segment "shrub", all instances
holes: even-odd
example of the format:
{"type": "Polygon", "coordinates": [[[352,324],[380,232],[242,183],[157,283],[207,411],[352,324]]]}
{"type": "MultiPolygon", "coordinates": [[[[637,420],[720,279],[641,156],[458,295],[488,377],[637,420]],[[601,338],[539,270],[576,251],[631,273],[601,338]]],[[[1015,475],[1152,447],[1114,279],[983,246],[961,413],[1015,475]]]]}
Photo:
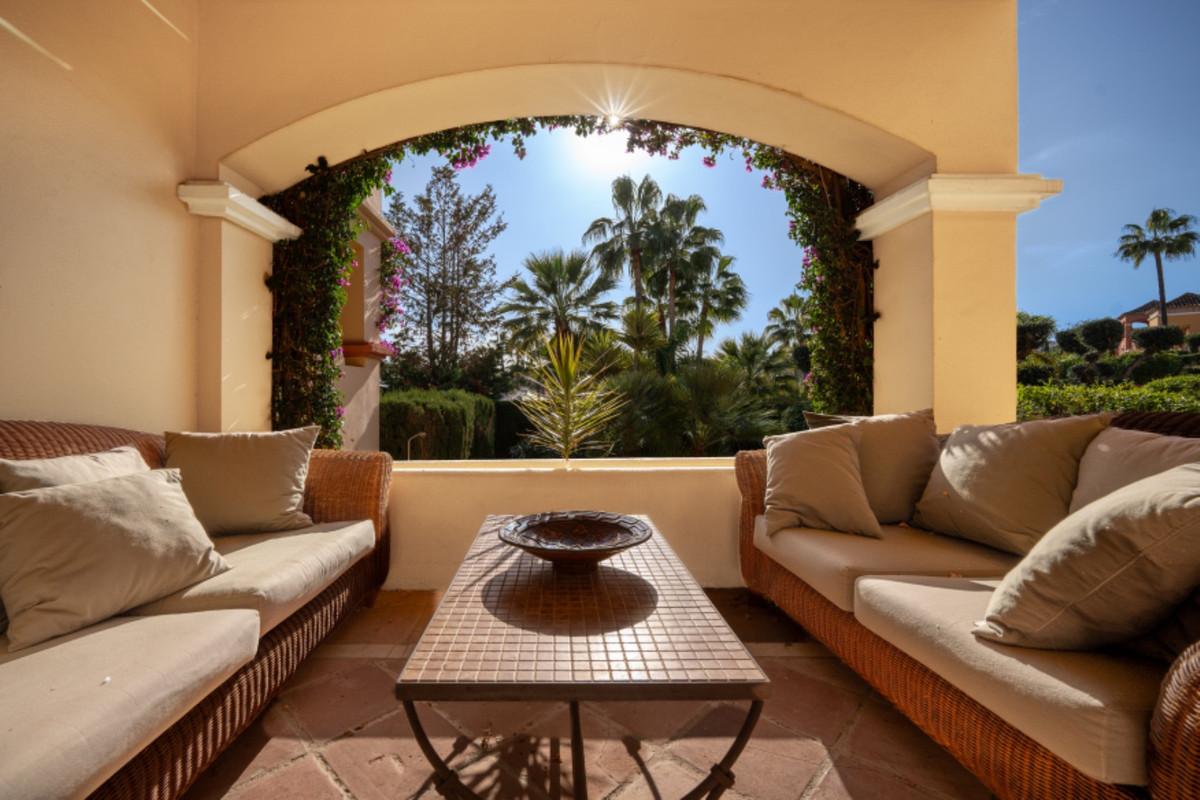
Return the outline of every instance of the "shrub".
{"type": "Polygon", "coordinates": [[[1157,353],[1183,345],[1185,338],[1184,330],[1176,326],[1158,326],[1142,328],[1133,332],[1133,339],[1135,344],[1147,353],[1157,353]]]}
{"type": "Polygon", "coordinates": [[[519,447],[522,441],[522,436],[532,430],[526,418],[515,403],[509,400],[496,401],[495,408],[495,420],[494,449],[499,458],[507,458],[514,457],[514,449],[519,447]]]}
{"type": "Polygon", "coordinates": [[[1050,365],[1027,358],[1017,365],[1017,382],[1022,385],[1041,385],[1049,382],[1055,375],[1055,369],[1050,365]]]}
{"type": "Polygon", "coordinates": [[[460,390],[413,389],[384,392],[380,402],[380,448],[389,452],[398,460],[406,459],[408,438],[423,432],[424,438],[413,442],[413,455],[431,459],[487,458],[494,453],[494,403],[488,398],[460,390]]]}
{"type": "Polygon", "coordinates": [[[1127,379],[1133,383],[1140,385],[1162,378],[1180,374],[1183,370],[1183,361],[1179,354],[1172,352],[1150,352],[1138,359],[1130,368],[1127,373],[1127,379]]]}
{"type": "Polygon", "coordinates": [[[1186,394],[1200,399],[1200,375],[1190,374],[1184,374],[1156,379],[1145,384],[1143,388],[1161,392],[1186,394]]]}
{"type": "Polygon", "coordinates": [[[1077,329],[1069,329],[1058,332],[1055,337],[1058,347],[1064,352],[1078,355],[1082,355],[1087,352],[1088,347],[1083,341],[1077,329]]]}
{"type": "Polygon", "coordinates": [[[1018,418],[1023,420],[1110,411],[1114,412],[1133,411],[1181,411],[1200,412],[1200,397],[1174,392],[1167,392],[1152,388],[1121,384],[1114,386],[1089,386],[1063,385],[1018,387],[1018,418]]]}
{"type": "Polygon", "coordinates": [[[1191,333],[1186,336],[1186,342],[1188,349],[1191,353],[1200,353],[1200,333],[1191,333]]]}
{"type": "Polygon", "coordinates": [[[1096,366],[1102,379],[1111,383],[1117,383],[1124,382],[1129,369],[1141,358],[1141,353],[1131,352],[1116,356],[1103,357],[1096,362],[1096,366]]]}
{"type": "Polygon", "coordinates": [[[1088,348],[1103,353],[1111,353],[1116,351],[1124,336],[1124,325],[1119,321],[1112,318],[1099,318],[1081,323],[1075,327],[1079,337],[1088,348]]]}

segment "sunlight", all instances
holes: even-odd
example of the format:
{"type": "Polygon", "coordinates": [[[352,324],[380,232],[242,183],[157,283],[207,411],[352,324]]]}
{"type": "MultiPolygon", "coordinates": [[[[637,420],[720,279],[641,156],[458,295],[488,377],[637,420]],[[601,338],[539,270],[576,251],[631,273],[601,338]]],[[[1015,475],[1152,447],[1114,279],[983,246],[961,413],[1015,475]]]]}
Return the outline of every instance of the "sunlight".
{"type": "Polygon", "coordinates": [[[631,153],[626,151],[626,134],[620,130],[611,133],[586,137],[570,135],[568,147],[568,158],[577,169],[598,176],[614,177],[636,169],[645,170],[652,156],[640,150],[631,153]]]}

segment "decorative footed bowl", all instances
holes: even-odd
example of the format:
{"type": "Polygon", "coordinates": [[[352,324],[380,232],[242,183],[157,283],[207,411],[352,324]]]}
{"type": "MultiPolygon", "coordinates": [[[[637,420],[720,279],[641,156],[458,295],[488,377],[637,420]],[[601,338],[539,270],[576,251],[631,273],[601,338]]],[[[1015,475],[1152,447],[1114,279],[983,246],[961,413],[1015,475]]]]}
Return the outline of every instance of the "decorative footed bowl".
{"type": "Polygon", "coordinates": [[[651,537],[650,526],[637,518],[614,513],[591,511],[567,511],[563,512],[547,512],[515,518],[499,530],[499,539],[547,561],[558,571],[579,573],[594,571],[600,562],[622,551],[645,542],[651,537]]]}

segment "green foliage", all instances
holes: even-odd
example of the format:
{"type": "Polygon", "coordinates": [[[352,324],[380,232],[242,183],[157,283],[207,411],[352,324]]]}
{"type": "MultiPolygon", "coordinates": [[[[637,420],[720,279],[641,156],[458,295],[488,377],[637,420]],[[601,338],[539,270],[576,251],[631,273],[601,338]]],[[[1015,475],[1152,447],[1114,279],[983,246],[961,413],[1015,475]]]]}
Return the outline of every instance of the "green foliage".
{"type": "Polygon", "coordinates": [[[1059,330],[1055,335],[1055,339],[1059,349],[1067,353],[1082,355],[1088,351],[1088,345],[1084,343],[1079,331],[1075,329],[1059,330]]]}
{"type": "Polygon", "coordinates": [[[1145,384],[1143,388],[1154,391],[1185,394],[1200,399],[1200,375],[1192,374],[1184,374],[1156,379],[1145,384]]]}
{"type": "Polygon", "coordinates": [[[506,458],[513,457],[514,451],[518,449],[523,437],[533,431],[527,420],[516,403],[508,400],[501,400],[495,402],[495,455],[500,458],[506,458]]]}
{"type": "Polygon", "coordinates": [[[412,441],[413,458],[444,459],[489,458],[494,455],[495,406],[489,398],[461,390],[446,390],[414,389],[387,391],[381,396],[380,413],[380,446],[398,460],[406,460],[409,438],[423,433],[423,437],[412,441]]]}
{"type": "Polygon", "coordinates": [[[1026,359],[1017,364],[1017,380],[1019,385],[1041,385],[1050,382],[1055,376],[1055,370],[1052,365],[1031,359],[1026,359]]]}
{"type": "Polygon", "coordinates": [[[1157,326],[1141,328],[1133,332],[1133,340],[1135,344],[1149,354],[1157,353],[1184,345],[1185,335],[1183,329],[1175,326],[1157,326]]]}
{"type": "Polygon", "coordinates": [[[531,444],[551,451],[568,460],[577,453],[610,449],[612,445],[601,438],[606,428],[619,414],[626,402],[622,396],[600,384],[598,374],[586,374],[581,368],[584,351],[583,343],[568,335],[559,335],[546,342],[548,362],[534,382],[538,392],[517,400],[518,405],[529,421],[534,431],[526,436],[531,444]]]}
{"type": "Polygon", "coordinates": [[[1033,352],[1045,348],[1050,338],[1055,333],[1056,323],[1052,317],[1041,315],[1035,315],[1020,311],[1017,314],[1017,360],[1022,361],[1033,352]]]}
{"type": "Polygon", "coordinates": [[[1120,321],[1112,318],[1099,318],[1080,323],[1075,328],[1080,338],[1087,347],[1098,352],[1107,354],[1115,352],[1124,337],[1124,326],[1120,321]]]}
{"type": "Polygon", "coordinates": [[[1126,374],[1128,380],[1135,384],[1142,385],[1155,380],[1180,374],[1183,370],[1183,362],[1179,354],[1172,352],[1152,352],[1142,356],[1130,367],[1126,374]]]}
{"type": "Polygon", "coordinates": [[[1018,418],[1022,420],[1092,413],[1106,411],[1118,412],[1129,411],[1183,411],[1200,412],[1200,397],[1183,392],[1165,391],[1145,386],[1141,387],[1127,384],[1109,386],[1103,385],[1090,386],[1074,385],[1018,386],[1018,418]]]}
{"type": "Polygon", "coordinates": [[[331,169],[323,159],[308,168],[312,176],[275,195],[262,198],[263,203],[304,230],[298,239],[281,241],[275,244],[272,275],[267,279],[273,302],[272,388],[272,425],[276,430],[314,424],[321,426],[318,447],[340,447],[342,440],[342,399],[337,387],[342,338],[339,321],[346,296],[343,284],[350,272],[355,252],[351,245],[359,231],[358,208],[367,196],[384,184],[388,169],[387,158],[362,159],[331,169]]]}
{"type": "Polygon", "coordinates": [[[1200,353],[1200,333],[1192,333],[1187,335],[1185,340],[1188,350],[1192,353],[1200,353]]]}
{"type": "Polygon", "coordinates": [[[504,325],[512,342],[522,349],[541,347],[549,336],[571,335],[575,336],[592,335],[603,329],[604,323],[614,319],[617,313],[616,304],[605,297],[617,286],[611,275],[600,272],[583,251],[565,252],[559,249],[528,255],[523,263],[527,276],[515,276],[506,283],[508,298],[496,311],[506,317],[504,325]]]}

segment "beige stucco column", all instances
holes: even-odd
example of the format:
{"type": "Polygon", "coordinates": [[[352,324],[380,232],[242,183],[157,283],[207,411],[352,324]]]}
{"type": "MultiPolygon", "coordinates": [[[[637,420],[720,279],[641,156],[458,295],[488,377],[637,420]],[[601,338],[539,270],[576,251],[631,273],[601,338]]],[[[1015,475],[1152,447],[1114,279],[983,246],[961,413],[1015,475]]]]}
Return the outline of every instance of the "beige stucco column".
{"type": "Polygon", "coordinates": [[[230,184],[219,181],[191,181],[179,186],[178,193],[191,213],[202,216],[200,227],[199,302],[197,312],[197,429],[211,431],[270,430],[271,363],[267,357],[272,341],[272,301],[264,280],[271,272],[273,242],[298,236],[301,230],[230,184]]]}
{"type": "Polygon", "coordinates": [[[1016,412],[1015,341],[1016,288],[1015,219],[1018,213],[1035,208],[1042,200],[1061,191],[1061,182],[1034,175],[964,175],[934,174],[880,200],[858,218],[862,238],[873,240],[879,265],[875,285],[876,307],[874,389],[876,414],[933,407],[940,431],[947,431],[963,423],[993,423],[1013,420],[1016,412]]]}

